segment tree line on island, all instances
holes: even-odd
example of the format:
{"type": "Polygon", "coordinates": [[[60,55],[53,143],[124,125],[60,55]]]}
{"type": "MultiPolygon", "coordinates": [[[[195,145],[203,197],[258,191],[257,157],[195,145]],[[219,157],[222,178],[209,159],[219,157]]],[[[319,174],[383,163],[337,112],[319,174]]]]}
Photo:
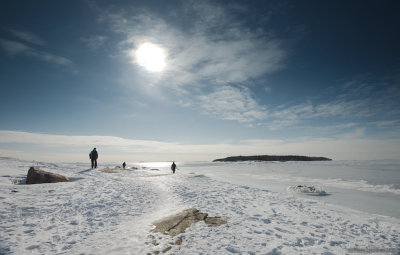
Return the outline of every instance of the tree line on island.
{"type": "Polygon", "coordinates": [[[218,159],[213,160],[213,162],[225,162],[246,161],[279,161],[283,162],[288,161],[329,161],[333,160],[325,157],[311,157],[307,156],[289,155],[257,155],[255,156],[234,156],[218,159]]]}

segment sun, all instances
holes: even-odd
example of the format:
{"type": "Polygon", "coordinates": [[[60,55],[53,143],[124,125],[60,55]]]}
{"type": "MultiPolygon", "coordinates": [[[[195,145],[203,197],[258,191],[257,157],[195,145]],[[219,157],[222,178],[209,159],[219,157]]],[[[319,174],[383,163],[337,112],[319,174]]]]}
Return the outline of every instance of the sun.
{"type": "Polygon", "coordinates": [[[151,72],[160,72],[164,70],[166,66],[166,55],[164,49],[154,44],[146,42],[142,44],[136,49],[135,54],[136,62],[141,66],[142,66],[151,72]]]}

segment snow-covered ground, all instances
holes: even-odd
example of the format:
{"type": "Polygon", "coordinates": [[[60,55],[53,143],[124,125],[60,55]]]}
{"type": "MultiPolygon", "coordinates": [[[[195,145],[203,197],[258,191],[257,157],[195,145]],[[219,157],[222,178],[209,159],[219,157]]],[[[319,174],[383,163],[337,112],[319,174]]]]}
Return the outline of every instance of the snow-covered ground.
{"type": "MultiPolygon", "coordinates": [[[[170,174],[169,163],[128,163],[129,170],[119,170],[115,174],[98,171],[107,167],[114,168],[116,164],[102,165],[96,170],[89,169],[89,164],[75,163],[42,163],[0,158],[0,254],[143,254],[161,252],[170,247],[164,254],[353,254],[357,253],[398,254],[400,250],[400,219],[357,210],[323,200],[336,194],[316,198],[294,194],[278,188],[269,188],[266,184],[272,182],[257,170],[258,163],[240,164],[187,164],[179,163],[177,173],[170,174]],[[217,227],[210,227],[203,222],[196,223],[184,233],[174,237],[151,233],[152,222],[192,207],[213,216],[228,217],[228,223],[217,227]],[[73,181],[66,183],[27,185],[23,184],[28,168],[33,165],[48,171],[65,175],[73,181]],[[178,239],[183,240],[181,245],[170,245],[178,239]],[[240,182],[240,172],[249,175],[240,182]],[[159,244],[154,247],[150,233],[159,244]],[[250,181],[263,179],[262,182],[250,181]]],[[[300,181],[311,182],[307,177],[311,173],[300,174],[303,163],[287,164],[284,168],[295,172],[282,173],[300,180],[288,179],[284,181],[296,183],[300,181]]],[[[382,182],[373,184],[367,180],[364,186],[377,185],[394,190],[373,191],[385,197],[386,193],[398,198],[394,187],[382,182]]],[[[325,185],[334,178],[319,174],[314,179],[325,185]]],[[[317,165],[311,164],[306,169],[311,169],[317,165]]],[[[280,166],[269,169],[276,171],[280,166]]],[[[328,194],[332,185],[327,187],[328,194]]],[[[363,190],[359,192],[372,192],[363,190]]]]}

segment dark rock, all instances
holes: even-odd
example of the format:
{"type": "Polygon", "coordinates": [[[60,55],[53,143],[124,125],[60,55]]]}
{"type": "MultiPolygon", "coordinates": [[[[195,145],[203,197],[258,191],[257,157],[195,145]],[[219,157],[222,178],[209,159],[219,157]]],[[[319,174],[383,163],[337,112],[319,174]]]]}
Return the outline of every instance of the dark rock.
{"type": "Polygon", "coordinates": [[[31,167],[28,172],[26,182],[26,184],[35,184],[48,183],[67,182],[69,181],[68,178],[62,175],[44,171],[34,167],[31,167]]]}
{"type": "Polygon", "coordinates": [[[203,221],[207,217],[207,213],[200,213],[196,208],[190,208],[192,209],[187,209],[177,214],[163,219],[154,223],[155,227],[152,232],[160,232],[171,236],[175,236],[181,233],[184,233],[187,228],[191,226],[194,222],[203,221]]]}
{"type": "Polygon", "coordinates": [[[182,238],[178,238],[175,243],[175,245],[181,245],[183,240],[182,238]]]}
{"type": "MultiPolygon", "coordinates": [[[[208,214],[199,212],[196,208],[191,208],[183,211],[175,215],[167,217],[158,221],[153,223],[156,227],[151,232],[159,232],[173,237],[179,234],[184,233],[186,229],[196,222],[203,221],[210,226],[219,226],[227,223],[227,219],[218,216],[214,217],[208,217],[208,214]]],[[[171,245],[181,245],[183,241],[183,238],[178,238],[174,243],[172,242],[168,243],[171,245]]],[[[152,239],[151,243],[155,246],[159,245],[156,241],[154,236],[149,235],[150,239],[152,239]]],[[[169,246],[161,252],[165,253],[173,247],[169,246]]],[[[153,254],[159,254],[158,250],[153,254]]]]}
{"type": "Polygon", "coordinates": [[[184,233],[186,229],[196,222],[203,221],[210,226],[219,226],[227,223],[227,219],[220,217],[208,217],[208,214],[199,212],[196,208],[191,208],[183,211],[175,215],[167,217],[159,221],[152,223],[156,226],[153,232],[160,232],[171,236],[175,236],[181,233],[184,233]]]}
{"type": "Polygon", "coordinates": [[[169,246],[162,251],[164,253],[165,253],[173,248],[170,246],[169,246]]]}
{"type": "Polygon", "coordinates": [[[227,223],[227,220],[221,217],[217,216],[215,217],[209,217],[205,218],[205,223],[209,225],[209,226],[213,226],[214,227],[222,225],[227,223]]]}

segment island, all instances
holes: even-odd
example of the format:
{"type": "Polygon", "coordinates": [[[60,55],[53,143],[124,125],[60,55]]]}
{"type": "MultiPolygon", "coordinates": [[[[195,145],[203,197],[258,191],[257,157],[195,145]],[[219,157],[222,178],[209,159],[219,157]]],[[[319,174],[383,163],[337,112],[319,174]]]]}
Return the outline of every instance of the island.
{"type": "Polygon", "coordinates": [[[255,156],[234,156],[218,159],[213,160],[213,162],[226,162],[247,161],[279,161],[283,162],[288,161],[329,161],[333,160],[325,157],[311,157],[307,156],[289,155],[257,155],[255,156]]]}

